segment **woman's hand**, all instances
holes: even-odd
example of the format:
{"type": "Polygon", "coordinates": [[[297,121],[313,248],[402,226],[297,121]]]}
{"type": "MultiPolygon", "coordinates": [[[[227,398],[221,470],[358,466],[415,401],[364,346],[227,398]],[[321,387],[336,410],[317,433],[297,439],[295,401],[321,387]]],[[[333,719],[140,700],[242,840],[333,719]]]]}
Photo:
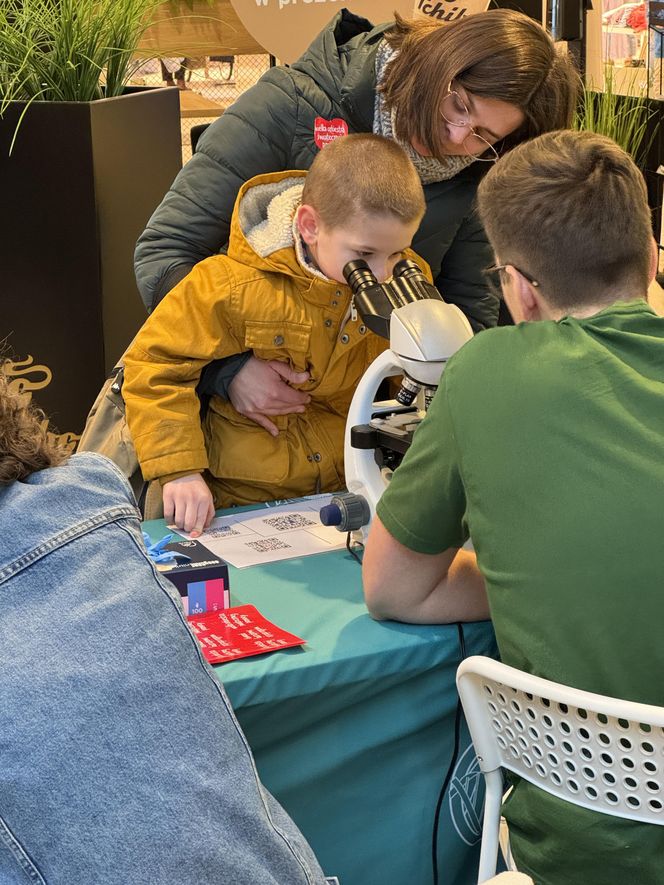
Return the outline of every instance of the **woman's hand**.
{"type": "Polygon", "coordinates": [[[252,356],[238,373],[229,386],[229,400],[237,412],[249,418],[275,436],[279,434],[278,428],[267,416],[303,413],[311,398],[308,394],[294,389],[289,385],[305,383],[310,377],[308,372],[294,372],[286,363],[275,360],[265,361],[252,356]]]}
{"type": "Polygon", "coordinates": [[[201,474],[197,473],[187,475],[165,483],[162,488],[164,515],[167,524],[190,533],[192,537],[198,537],[211,523],[215,513],[212,494],[201,474]]]}

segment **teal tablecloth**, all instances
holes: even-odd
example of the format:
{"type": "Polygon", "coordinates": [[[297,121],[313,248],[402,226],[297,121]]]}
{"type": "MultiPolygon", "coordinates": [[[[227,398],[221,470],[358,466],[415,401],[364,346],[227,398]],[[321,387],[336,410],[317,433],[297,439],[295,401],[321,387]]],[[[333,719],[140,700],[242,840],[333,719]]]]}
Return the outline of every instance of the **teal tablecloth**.
{"type": "MultiPolygon", "coordinates": [[[[431,843],[436,802],[453,753],[456,704],[455,672],[462,655],[456,625],[427,627],[371,621],[362,600],[360,565],[344,550],[240,570],[229,567],[232,605],[252,603],[270,620],[308,640],[306,646],[220,665],[215,670],[225,687],[252,748],[262,780],[293,817],[310,842],[327,874],[339,876],[341,885],[432,885],[431,843]]],[[[439,830],[439,885],[475,885],[477,871],[483,786],[464,723],[456,768],[444,801],[439,830]]],[[[497,654],[491,624],[485,622],[464,625],[465,654],[497,654]]],[[[143,525],[154,540],[166,533],[163,521],[143,525]]]]}

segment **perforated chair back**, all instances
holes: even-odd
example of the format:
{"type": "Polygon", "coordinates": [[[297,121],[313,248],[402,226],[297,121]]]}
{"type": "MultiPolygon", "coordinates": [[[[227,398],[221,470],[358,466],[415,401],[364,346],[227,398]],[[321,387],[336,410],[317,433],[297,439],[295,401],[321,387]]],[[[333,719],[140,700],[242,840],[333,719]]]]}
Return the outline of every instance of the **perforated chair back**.
{"type": "Polygon", "coordinates": [[[480,864],[479,883],[495,874],[503,783],[501,769],[505,768],[559,798],[598,812],[648,823],[664,824],[664,708],[625,701],[575,689],[527,674],[489,658],[474,656],[463,661],[457,672],[457,685],[471,736],[486,783],[486,796],[480,864]]]}

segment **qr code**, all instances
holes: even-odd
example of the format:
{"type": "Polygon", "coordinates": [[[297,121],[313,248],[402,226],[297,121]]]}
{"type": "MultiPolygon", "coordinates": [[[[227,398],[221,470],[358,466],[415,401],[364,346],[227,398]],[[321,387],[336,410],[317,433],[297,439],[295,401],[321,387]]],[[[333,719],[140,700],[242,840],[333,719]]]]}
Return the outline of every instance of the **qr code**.
{"type": "Polygon", "coordinates": [[[307,526],[316,525],[315,521],[299,513],[294,513],[290,514],[284,514],[270,518],[266,518],[262,521],[277,531],[285,531],[293,529],[298,529],[307,526]]]}
{"type": "Polygon", "coordinates": [[[277,538],[265,538],[260,540],[248,542],[246,545],[256,551],[262,553],[266,553],[281,549],[288,549],[292,546],[277,538]]]}
{"type": "Polygon", "coordinates": [[[224,525],[216,527],[207,530],[206,535],[214,539],[217,539],[240,535],[241,533],[230,525],[224,525]]]}

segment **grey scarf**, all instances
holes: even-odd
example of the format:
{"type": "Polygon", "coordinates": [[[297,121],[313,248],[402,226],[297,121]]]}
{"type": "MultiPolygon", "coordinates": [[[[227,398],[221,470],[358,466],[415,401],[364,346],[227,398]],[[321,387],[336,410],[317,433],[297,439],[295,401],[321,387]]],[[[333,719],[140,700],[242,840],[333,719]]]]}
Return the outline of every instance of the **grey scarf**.
{"type": "MultiPolygon", "coordinates": [[[[381,92],[376,90],[373,129],[374,133],[396,140],[405,151],[413,163],[423,184],[427,184],[452,178],[475,160],[470,156],[450,156],[440,160],[430,157],[425,157],[421,155],[408,143],[397,140],[394,135],[395,121],[395,112],[388,110],[381,92]]],[[[396,56],[397,52],[390,47],[386,40],[382,40],[377,50],[375,67],[377,85],[380,85],[387,64],[396,56]]]]}

